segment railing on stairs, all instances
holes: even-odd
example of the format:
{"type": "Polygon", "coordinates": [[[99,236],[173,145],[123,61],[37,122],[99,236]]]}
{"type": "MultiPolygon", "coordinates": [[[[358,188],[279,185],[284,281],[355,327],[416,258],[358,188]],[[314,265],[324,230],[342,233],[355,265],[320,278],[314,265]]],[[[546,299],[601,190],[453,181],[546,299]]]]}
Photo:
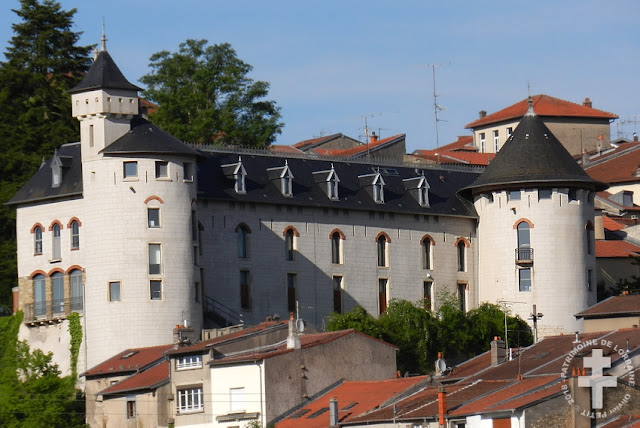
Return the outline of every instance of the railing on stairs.
{"type": "Polygon", "coordinates": [[[244,322],[242,314],[237,312],[218,301],[208,296],[205,296],[204,307],[204,314],[221,327],[227,327],[235,325],[242,325],[244,322]]]}

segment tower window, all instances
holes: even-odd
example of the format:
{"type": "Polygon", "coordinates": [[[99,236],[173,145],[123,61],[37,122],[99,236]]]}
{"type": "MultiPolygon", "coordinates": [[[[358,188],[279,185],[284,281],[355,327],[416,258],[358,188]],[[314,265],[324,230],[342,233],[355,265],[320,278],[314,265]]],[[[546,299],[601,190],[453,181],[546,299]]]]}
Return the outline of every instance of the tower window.
{"type": "Polygon", "coordinates": [[[342,262],[341,240],[340,232],[336,231],[331,235],[331,246],[332,264],[341,264],[342,262]]]}
{"type": "Polygon", "coordinates": [[[529,268],[518,269],[519,281],[519,291],[523,292],[527,292],[531,290],[531,269],[529,268]]]}
{"type": "Polygon", "coordinates": [[[151,280],[150,283],[150,299],[153,300],[162,300],[162,281],[160,280],[151,280]]]}
{"type": "Polygon", "coordinates": [[[463,272],[466,271],[465,257],[466,249],[465,243],[461,238],[456,245],[457,249],[458,269],[459,272],[463,272]]]}
{"type": "Polygon", "coordinates": [[[379,304],[379,315],[385,312],[387,308],[388,294],[388,279],[379,278],[378,282],[379,304]]]}
{"type": "Polygon", "coordinates": [[[388,267],[387,258],[387,241],[385,236],[382,234],[376,239],[377,245],[377,267],[388,267]]]}
{"type": "Polygon", "coordinates": [[[250,287],[249,282],[250,272],[242,269],[239,273],[240,298],[241,308],[246,309],[250,309],[251,307],[250,287]]]}
{"type": "Polygon", "coordinates": [[[137,161],[127,161],[123,162],[123,167],[124,177],[125,179],[130,178],[135,178],[138,176],[138,172],[137,167],[138,166],[137,161]]]}
{"type": "Polygon", "coordinates": [[[160,209],[158,208],[148,208],[148,227],[151,228],[156,228],[160,227],[160,209]]]}
{"type": "Polygon", "coordinates": [[[149,275],[156,275],[161,273],[161,244],[149,244],[149,275]]]}
{"type": "Polygon", "coordinates": [[[285,260],[289,261],[293,261],[294,259],[294,233],[292,229],[288,229],[285,233],[285,260]]]}
{"type": "Polygon", "coordinates": [[[296,303],[297,299],[296,290],[296,273],[287,273],[287,310],[291,313],[296,313],[296,303]]]}
{"type": "Polygon", "coordinates": [[[108,283],[108,297],[109,301],[120,301],[121,299],[121,283],[118,281],[113,281],[108,283]]]}
{"type": "Polygon", "coordinates": [[[334,312],[338,313],[342,313],[342,298],[343,280],[343,276],[333,276],[332,280],[333,292],[333,308],[334,312]]]}
{"type": "Polygon", "coordinates": [[[168,178],[168,162],[162,161],[156,161],[155,164],[155,175],[157,179],[160,178],[165,179],[163,178],[168,178]]]}

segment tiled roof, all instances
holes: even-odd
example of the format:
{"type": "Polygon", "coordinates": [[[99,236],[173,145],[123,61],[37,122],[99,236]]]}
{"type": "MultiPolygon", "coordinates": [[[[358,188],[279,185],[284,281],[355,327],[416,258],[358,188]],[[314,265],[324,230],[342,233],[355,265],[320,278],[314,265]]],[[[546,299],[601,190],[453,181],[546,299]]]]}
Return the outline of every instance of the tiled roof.
{"type": "Polygon", "coordinates": [[[296,148],[305,151],[315,145],[324,143],[331,140],[338,138],[343,137],[343,134],[339,133],[330,135],[319,137],[299,142],[292,146],[296,148]]]}
{"type": "Polygon", "coordinates": [[[575,315],[576,317],[583,318],[596,318],[613,316],[640,315],[640,295],[631,295],[623,295],[613,296],[606,299],[575,315]]]}
{"type": "MultiPolygon", "coordinates": [[[[603,225],[606,230],[613,231],[618,231],[623,229],[627,227],[623,222],[616,220],[615,220],[608,216],[602,216],[603,220],[603,225]]],[[[602,193],[606,193],[604,192],[599,192],[602,193]]]]}
{"type": "Polygon", "coordinates": [[[166,351],[172,349],[173,344],[141,348],[134,348],[125,350],[81,374],[80,376],[88,377],[97,376],[109,376],[120,375],[138,371],[146,366],[163,358],[166,351]]]}
{"type": "Polygon", "coordinates": [[[621,415],[617,416],[612,420],[603,424],[597,426],[600,428],[640,428],[640,415],[621,415]]]}
{"type": "MultiPolygon", "coordinates": [[[[546,95],[541,94],[532,96],[534,112],[540,116],[570,117],[589,118],[597,118],[616,119],[619,117],[611,113],[560,99],[546,95]]],[[[476,128],[482,126],[509,120],[515,120],[523,117],[527,111],[527,98],[506,108],[476,120],[466,125],[465,128],[476,128]]]]}
{"type": "Polygon", "coordinates": [[[107,51],[103,50],[98,55],[96,59],[80,83],[68,92],[75,93],[97,89],[121,89],[139,91],[142,89],[130,83],[124,76],[107,51]]]}
{"type": "Polygon", "coordinates": [[[279,153],[302,153],[304,152],[300,150],[293,146],[283,145],[272,145],[267,148],[271,151],[279,153]]]}
{"type": "Polygon", "coordinates": [[[595,240],[596,258],[626,258],[640,254],[640,247],[624,240],[595,240]]]}
{"type": "Polygon", "coordinates": [[[477,151],[477,148],[473,144],[473,135],[466,135],[464,136],[458,136],[456,141],[442,146],[435,150],[446,151],[477,151]]]}
{"type": "Polygon", "coordinates": [[[399,143],[405,139],[405,134],[399,134],[383,139],[381,139],[369,144],[364,144],[346,149],[314,149],[313,151],[323,156],[344,157],[355,157],[379,150],[388,145],[399,143]]]}
{"type": "Polygon", "coordinates": [[[426,376],[401,378],[378,381],[353,381],[345,382],[325,393],[304,406],[296,410],[275,425],[276,428],[297,428],[303,426],[307,428],[324,428],[329,426],[329,399],[336,398],[338,405],[338,419],[340,423],[347,422],[353,417],[372,410],[378,407],[383,403],[400,393],[424,381],[426,376]]]}
{"type": "Polygon", "coordinates": [[[475,193],[497,188],[502,189],[517,189],[523,186],[549,186],[604,190],[607,186],[598,182],[586,174],[564,147],[545,125],[540,117],[532,113],[527,113],[522,119],[512,134],[481,176],[471,186],[466,187],[475,193]]]}
{"type": "Polygon", "coordinates": [[[134,374],[124,379],[118,383],[107,388],[99,393],[103,395],[108,395],[121,394],[127,392],[155,389],[157,387],[169,382],[169,362],[164,361],[146,370],[134,374]]]}
{"type": "Polygon", "coordinates": [[[486,166],[494,159],[497,153],[479,153],[463,151],[453,151],[433,150],[429,151],[425,150],[416,150],[414,153],[415,156],[429,160],[439,164],[464,164],[486,166]]]}
{"type": "Polygon", "coordinates": [[[601,161],[585,167],[585,171],[594,179],[606,183],[620,183],[640,181],[640,177],[635,174],[640,166],[640,142],[630,147],[626,147],[622,152],[601,161]]]}

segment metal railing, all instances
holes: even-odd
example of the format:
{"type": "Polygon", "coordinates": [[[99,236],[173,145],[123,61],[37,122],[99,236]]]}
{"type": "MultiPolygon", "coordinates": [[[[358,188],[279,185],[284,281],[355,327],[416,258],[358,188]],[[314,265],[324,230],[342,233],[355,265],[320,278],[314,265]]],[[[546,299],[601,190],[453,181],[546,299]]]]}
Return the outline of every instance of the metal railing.
{"type": "Polygon", "coordinates": [[[517,264],[532,264],[534,259],[534,252],[533,248],[525,247],[515,248],[515,260],[517,264]]]}
{"type": "Polygon", "coordinates": [[[243,318],[242,314],[237,312],[225,305],[206,295],[205,298],[204,313],[222,327],[228,327],[234,325],[244,324],[243,318]]]}
{"type": "Polygon", "coordinates": [[[26,304],[23,306],[24,316],[24,322],[27,323],[43,321],[48,321],[63,318],[74,312],[83,312],[83,296],[70,298],[49,300],[26,304]]]}

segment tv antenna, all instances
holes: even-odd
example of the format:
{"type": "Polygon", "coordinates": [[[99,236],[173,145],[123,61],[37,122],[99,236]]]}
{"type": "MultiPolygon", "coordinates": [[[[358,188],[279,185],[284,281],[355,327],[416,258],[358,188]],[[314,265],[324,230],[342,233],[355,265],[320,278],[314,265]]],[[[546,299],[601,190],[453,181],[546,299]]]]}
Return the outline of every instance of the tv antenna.
{"type": "Polygon", "coordinates": [[[427,68],[431,68],[432,72],[433,92],[433,98],[434,114],[435,124],[436,144],[436,148],[439,148],[439,122],[443,121],[447,121],[439,118],[439,112],[447,109],[438,103],[438,98],[439,96],[436,90],[436,75],[435,71],[436,67],[442,67],[451,63],[450,61],[446,63],[430,64],[425,64],[417,67],[427,68]]]}

